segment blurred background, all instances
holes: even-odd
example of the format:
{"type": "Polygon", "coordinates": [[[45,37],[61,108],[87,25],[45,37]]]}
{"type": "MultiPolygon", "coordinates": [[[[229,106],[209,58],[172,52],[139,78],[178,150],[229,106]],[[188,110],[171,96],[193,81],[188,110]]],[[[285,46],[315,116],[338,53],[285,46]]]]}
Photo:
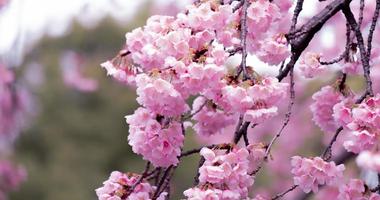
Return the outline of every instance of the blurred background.
{"type": "MultiPolygon", "coordinates": [[[[142,171],[144,163],[141,157],[133,154],[127,140],[128,128],[123,116],[132,114],[137,105],[135,98],[135,91],[112,80],[100,66],[101,63],[114,57],[125,43],[125,33],[144,24],[148,16],[161,13],[172,14],[185,5],[185,0],[179,3],[174,1],[90,0],[65,1],[61,0],[9,0],[0,3],[0,48],[1,62],[8,67],[12,68],[16,75],[16,79],[26,85],[33,101],[33,115],[20,135],[14,142],[11,155],[6,157],[23,166],[28,174],[27,180],[21,186],[19,190],[10,194],[9,199],[14,200],[32,199],[37,200],[97,199],[94,190],[102,185],[112,170],[138,172],[142,171]]],[[[196,171],[186,172],[180,167],[177,173],[181,175],[174,181],[182,181],[173,189],[177,195],[173,199],[179,199],[183,190],[191,185],[196,171]]],[[[194,169],[199,159],[195,157],[186,159],[185,167],[194,169]]]]}

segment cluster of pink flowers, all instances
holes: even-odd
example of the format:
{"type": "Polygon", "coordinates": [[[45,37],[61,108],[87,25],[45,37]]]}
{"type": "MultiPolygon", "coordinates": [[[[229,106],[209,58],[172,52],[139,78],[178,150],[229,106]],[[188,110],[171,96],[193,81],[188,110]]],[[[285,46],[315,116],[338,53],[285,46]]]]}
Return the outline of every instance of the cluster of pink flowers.
{"type": "Polygon", "coordinates": [[[227,85],[221,89],[221,94],[218,98],[214,99],[217,105],[221,106],[226,112],[231,113],[239,113],[244,114],[244,119],[253,123],[259,123],[269,119],[276,115],[278,109],[277,104],[287,96],[288,83],[280,83],[276,78],[268,77],[259,77],[254,85],[250,85],[244,82],[240,85],[227,85]]]}
{"type": "Polygon", "coordinates": [[[271,65],[277,65],[286,60],[290,55],[290,48],[289,50],[287,39],[286,39],[284,34],[280,34],[273,37],[267,38],[264,40],[259,42],[261,47],[259,51],[256,54],[260,60],[271,65]]]}
{"type": "Polygon", "coordinates": [[[253,177],[249,174],[253,172],[252,166],[256,166],[261,162],[264,157],[264,151],[263,146],[257,145],[250,145],[245,148],[234,147],[229,151],[217,149],[213,150],[205,147],[201,150],[200,154],[204,157],[205,161],[199,170],[199,186],[194,188],[189,189],[184,192],[184,195],[189,199],[234,199],[236,200],[246,198],[248,195],[248,188],[253,185],[254,181],[253,177]]]}
{"type": "MultiPolygon", "coordinates": [[[[140,175],[132,174],[127,174],[116,171],[113,171],[110,176],[109,179],[103,182],[103,187],[96,189],[96,193],[99,199],[100,200],[152,200],[156,189],[156,187],[152,186],[147,182],[143,181],[137,184],[140,175]]],[[[156,199],[159,200],[165,200],[167,194],[164,192],[159,195],[156,199]]]]}
{"type": "Polygon", "coordinates": [[[285,35],[279,32],[281,31],[279,25],[284,16],[286,16],[289,8],[289,4],[292,4],[284,1],[272,3],[268,1],[262,0],[258,0],[256,1],[252,1],[250,5],[247,10],[247,24],[248,40],[250,44],[248,46],[248,50],[253,53],[262,61],[270,65],[277,65],[286,60],[290,55],[290,50],[288,46],[288,42],[285,37],[285,35]]]}
{"type": "Polygon", "coordinates": [[[339,194],[337,198],[339,200],[378,200],[380,199],[380,195],[375,193],[371,193],[368,197],[365,193],[365,187],[363,181],[356,179],[351,179],[348,183],[339,187],[339,194]]]}
{"type": "MultiPolygon", "coordinates": [[[[192,118],[195,122],[193,129],[200,135],[208,136],[219,132],[224,128],[237,122],[239,113],[244,116],[244,120],[254,123],[260,123],[273,117],[278,114],[278,104],[287,96],[288,84],[279,82],[276,78],[268,76],[264,77],[252,71],[252,81],[240,81],[238,76],[233,78],[229,73],[226,63],[231,51],[239,54],[240,42],[240,12],[233,9],[240,3],[236,1],[229,4],[223,4],[213,1],[205,1],[188,6],[185,13],[180,13],[176,17],[155,15],[149,18],[145,26],[134,30],[126,34],[126,46],[115,58],[102,64],[108,74],[120,81],[137,87],[137,102],[144,108],[140,108],[132,115],[127,117],[127,122],[130,126],[129,143],[132,147],[134,152],[143,155],[144,159],[151,161],[154,165],[164,167],[177,164],[184,137],[181,129],[182,117],[192,113],[187,101],[190,97],[204,96],[203,102],[210,102],[210,106],[201,106],[198,102],[194,102],[192,118]]],[[[289,48],[284,34],[280,34],[276,31],[267,32],[274,27],[273,23],[278,23],[282,15],[287,15],[276,4],[263,0],[250,2],[247,15],[247,24],[255,29],[248,30],[247,40],[256,40],[260,37],[267,38],[264,43],[258,45],[255,51],[260,52],[260,58],[275,65],[289,57],[289,48]]]]}
{"type": "Polygon", "coordinates": [[[310,52],[306,52],[303,56],[299,62],[298,67],[300,74],[301,75],[306,78],[312,78],[323,73],[326,69],[326,67],[320,64],[320,62],[321,54],[310,52]]]}
{"type": "Polygon", "coordinates": [[[247,12],[247,19],[248,17],[247,23],[249,38],[257,41],[258,40],[263,38],[268,30],[280,20],[281,16],[280,10],[278,6],[275,4],[268,1],[262,0],[258,0],[256,1],[252,1],[251,5],[248,7],[247,12]]]}
{"type": "Polygon", "coordinates": [[[0,198],[1,200],[6,199],[5,196],[7,193],[16,189],[20,186],[21,183],[25,181],[27,175],[25,169],[21,167],[15,165],[9,161],[5,160],[1,160],[0,163],[0,198]]]}
{"type": "Polygon", "coordinates": [[[138,154],[143,155],[144,159],[150,161],[153,165],[161,167],[167,167],[171,165],[175,165],[179,162],[178,157],[181,152],[181,148],[183,145],[184,137],[180,123],[173,121],[168,121],[160,116],[151,112],[144,108],[138,108],[133,115],[126,116],[126,120],[129,125],[129,134],[128,139],[133,151],[138,154]]]}
{"type": "Polygon", "coordinates": [[[319,185],[326,185],[324,184],[330,185],[334,184],[337,180],[343,177],[343,172],[345,168],[344,165],[340,165],[336,166],[334,162],[327,162],[323,160],[323,159],[319,157],[315,157],[311,159],[307,158],[303,158],[298,156],[294,156],[291,161],[292,167],[292,172],[294,176],[294,183],[300,187],[303,191],[307,193],[311,191],[318,192],[319,185]]]}
{"type": "Polygon", "coordinates": [[[310,108],[312,112],[313,116],[313,121],[325,132],[331,132],[335,131],[338,127],[338,126],[333,116],[333,107],[344,99],[344,97],[338,89],[331,86],[326,86],[322,88],[321,89],[321,90],[313,94],[312,99],[315,101],[311,104],[310,108]]]}
{"type": "Polygon", "coordinates": [[[168,116],[178,116],[183,113],[189,110],[189,108],[180,93],[175,89],[173,85],[169,82],[163,79],[159,78],[150,77],[144,74],[142,74],[137,76],[136,80],[138,97],[137,98],[138,103],[142,105],[151,111],[161,115],[168,116]]]}
{"type": "Polygon", "coordinates": [[[370,150],[376,145],[380,127],[380,95],[375,95],[377,96],[368,98],[363,102],[358,105],[354,104],[347,100],[342,102],[338,104],[334,107],[334,118],[344,126],[348,130],[349,134],[349,139],[344,142],[344,147],[349,151],[356,153],[366,150],[370,150]]]}
{"type": "Polygon", "coordinates": [[[210,101],[208,101],[203,97],[199,97],[193,101],[193,115],[192,119],[196,121],[196,123],[193,127],[197,134],[204,136],[210,136],[221,132],[225,128],[231,125],[236,123],[237,119],[236,115],[231,115],[227,114],[222,110],[217,108],[217,106],[210,101]]]}

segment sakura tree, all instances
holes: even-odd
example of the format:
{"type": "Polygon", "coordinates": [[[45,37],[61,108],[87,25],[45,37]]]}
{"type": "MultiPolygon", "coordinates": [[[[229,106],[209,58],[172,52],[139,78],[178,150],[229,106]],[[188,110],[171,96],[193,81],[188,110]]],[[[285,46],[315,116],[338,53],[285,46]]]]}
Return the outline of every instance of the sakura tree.
{"type": "Polygon", "coordinates": [[[187,156],[199,154],[200,160],[193,186],[183,192],[184,198],[194,200],[218,199],[227,200],[253,199],[257,200],[276,199],[306,199],[314,195],[314,199],[368,199],[372,200],[379,199],[380,182],[377,175],[380,171],[380,155],[378,143],[380,134],[380,96],[377,83],[380,79],[380,30],[376,27],[379,16],[380,0],[335,0],[315,2],[315,13],[312,17],[302,16],[302,9],[313,1],[269,0],[201,0],[187,6],[185,11],[174,16],[153,16],[148,19],[146,25],[126,34],[126,44],[116,57],[102,64],[109,75],[121,82],[136,89],[140,106],[133,114],[125,116],[129,128],[128,142],[133,151],[147,161],[145,170],[138,173],[115,171],[96,192],[100,200],[152,199],[170,199],[172,185],[171,181],[176,169],[187,156]],[[195,134],[206,145],[197,149],[189,150],[183,148],[185,137],[189,134],[195,134]],[[316,138],[322,139],[318,148],[321,152],[312,152],[313,156],[301,156],[304,144],[317,143],[316,138]],[[256,179],[265,170],[272,175],[271,184],[265,187],[256,179]],[[310,80],[319,83],[321,89],[310,93],[310,80]],[[337,40],[331,41],[323,35],[329,31],[337,40]],[[314,122],[323,133],[310,130],[314,122]],[[357,164],[347,164],[349,160],[357,156],[357,164]],[[367,173],[360,177],[357,169],[367,173]],[[250,58],[256,58],[260,61],[251,62],[250,58]]]}

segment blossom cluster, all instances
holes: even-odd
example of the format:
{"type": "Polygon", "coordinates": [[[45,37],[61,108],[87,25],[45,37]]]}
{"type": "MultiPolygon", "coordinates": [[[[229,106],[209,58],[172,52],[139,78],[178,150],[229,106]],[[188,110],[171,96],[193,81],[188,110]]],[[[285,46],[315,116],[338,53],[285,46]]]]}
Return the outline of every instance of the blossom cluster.
{"type": "Polygon", "coordinates": [[[306,52],[305,54],[300,61],[298,65],[298,67],[300,74],[301,75],[306,78],[312,78],[318,75],[319,75],[325,71],[326,71],[326,66],[321,65],[320,61],[321,55],[321,54],[310,52],[306,52]]]}
{"type": "Polygon", "coordinates": [[[344,143],[344,147],[350,152],[359,153],[366,150],[372,150],[377,142],[380,128],[380,96],[379,94],[373,97],[369,97],[360,103],[356,103],[352,95],[346,95],[344,91],[339,91],[339,89],[332,86],[326,86],[312,96],[314,101],[310,107],[313,114],[313,120],[324,132],[334,132],[338,127],[342,126],[347,133],[347,139],[344,143]]]}
{"type": "Polygon", "coordinates": [[[365,193],[365,187],[363,181],[356,179],[351,179],[347,184],[343,184],[343,185],[339,187],[339,193],[337,199],[340,200],[378,200],[380,199],[380,195],[375,193],[371,193],[371,194],[367,196],[365,193]]]}
{"type": "MultiPolygon", "coordinates": [[[[200,135],[209,136],[219,132],[230,125],[236,124],[240,115],[244,116],[244,120],[256,124],[272,118],[278,114],[278,105],[287,95],[288,83],[281,83],[274,77],[260,75],[250,68],[250,80],[241,80],[241,74],[231,75],[227,63],[232,51],[238,54],[241,49],[241,31],[239,27],[241,16],[238,10],[234,10],[240,3],[236,1],[226,4],[214,1],[199,2],[188,6],[185,13],[179,13],[176,17],[155,15],[149,18],[145,26],[134,30],[126,34],[126,47],[113,59],[102,64],[108,74],[120,81],[136,87],[137,101],[141,106],[134,114],[127,117],[127,122],[130,126],[129,143],[132,147],[134,152],[143,155],[144,159],[152,162],[155,166],[166,167],[177,164],[179,155],[183,144],[183,132],[181,124],[185,115],[190,115],[195,124],[191,127],[200,135]],[[194,96],[202,98],[193,102],[193,109],[187,104],[189,99],[194,96]]],[[[251,41],[265,41],[253,48],[249,48],[251,53],[256,53],[262,61],[272,64],[278,64],[290,56],[289,48],[284,34],[279,34],[277,29],[280,22],[281,16],[288,16],[287,11],[275,4],[264,0],[250,2],[247,12],[247,24],[255,29],[248,29],[247,39],[251,41]]]]}
{"type": "Polygon", "coordinates": [[[324,184],[330,185],[334,184],[337,180],[343,177],[343,172],[345,168],[344,165],[340,165],[336,166],[334,162],[327,162],[323,160],[323,159],[319,157],[315,157],[311,159],[307,158],[303,158],[295,155],[292,159],[292,172],[294,176],[294,183],[300,187],[303,191],[307,193],[311,191],[318,192],[319,185],[326,185],[324,184]]]}
{"type": "Polygon", "coordinates": [[[339,90],[331,86],[326,86],[322,88],[321,89],[321,90],[313,94],[312,99],[315,101],[311,104],[310,108],[312,112],[313,116],[313,121],[320,127],[322,131],[327,132],[334,132],[338,127],[338,126],[333,116],[333,108],[336,104],[341,102],[344,98],[344,97],[339,90]]]}
{"type": "Polygon", "coordinates": [[[226,150],[203,148],[200,153],[204,157],[205,161],[199,169],[199,186],[186,190],[183,194],[189,199],[243,199],[248,196],[248,188],[253,185],[254,181],[253,177],[250,174],[255,170],[253,167],[258,165],[263,160],[265,153],[263,146],[251,144],[245,148],[234,147],[226,154],[226,150]]]}
{"type": "MultiPolygon", "coordinates": [[[[138,183],[140,175],[132,174],[127,174],[116,171],[111,173],[111,174],[108,180],[103,183],[103,187],[96,189],[96,193],[98,196],[99,200],[139,200],[137,199],[152,200],[156,189],[156,187],[152,186],[147,182],[143,181],[138,183]]],[[[163,192],[155,199],[160,200],[165,200],[166,194],[167,193],[163,192]]]]}
{"type": "Polygon", "coordinates": [[[179,162],[178,157],[181,153],[181,149],[184,140],[184,136],[182,132],[182,128],[180,123],[173,121],[166,121],[166,120],[144,108],[138,108],[133,115],[126,116],[127,123],[129,124],[129,134],[128,139],[133,151],[138,154],[143,155],[143,158],[153,163],[153,165],[161,167],[167,167],[171,165],[175,165],[179,162]]]}
{"type": "Polygon", "coordinates": [[[334,106],[334,117],[337,121],[341,122],[340,126],[341,125],[347,130],[349,135],[349,139],[344,142],[344,147],[349,151],[356,153],[366,150],[370,150],[375,147],[379,133],[380,127],[380,94],[376,95],[376,96],[365,99],[362,103],[358,104],[354,104],[348,100],[342,102],[334,106]]]}

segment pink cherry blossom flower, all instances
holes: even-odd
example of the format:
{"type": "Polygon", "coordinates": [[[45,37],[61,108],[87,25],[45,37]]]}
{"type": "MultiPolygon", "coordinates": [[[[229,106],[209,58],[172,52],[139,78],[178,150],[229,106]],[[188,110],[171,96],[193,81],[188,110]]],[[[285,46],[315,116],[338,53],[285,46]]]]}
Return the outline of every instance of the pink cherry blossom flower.
{"type": "Polygon", "coordinates": [[[249,166],[248,171],[251,172],[255,171],[264,160],[265,156],[266,149],[264,144],[260,143],[254,143],[249,145],[245,148],[248,150],[249,154],[248,158],[249,162],[249,166]]]}
{"type": "MultiPolygon", "coordinates": [[[[143,181],[135,186],[134,190],[130,192],[130,188],[135,185],[139,178],[139,175],[131,174],[125,174],[117,171],[113,171],[110,176],[109,179],[104,182],[102,187],[95,190],[99,200],[136,200],[140,199],[149,200],[153,199],[153,195],[157,187],[152,186],[147,182],[143,181]]],[[[158,200],[165,200],[167,193],[163,191],[157,199],[158,200]]]]}
{"type": "Polygon", "coordinates": [[[344,185],[339,188],[339,194],[338,199],[341,200],[364,200],[367,199],[363,197],[363,194],[365,190],[364,185],[364,184],[361,180],[355,179],[351,179],[348,184],[344,185]]]}
{"type": "Polygon", "coordinates": [[[197,113],[191,118],[197,122],[194,126],[194,129],[198,135],[199,134],[203,136],[208,136],[220,133],[224,128],[235,123],[236,123],[236,116],[227,114],[225,112],[213,106],[215,105],[208,105],[205,98],[199,97],[194,100],[192,113],[197,113]]]}
{"type": "Polygon", "coordinates": [[[247,110],[244,115],[244,120],[247,121],[251,122],[252,124],[256,124],[261,123],[267,120],[272,118],[278,114],[278,108],[274,106],[273,107],[267,108],[262,108],[247,110]]]}
{"type": "Polygon", "coordinates": [[[343,144],[346,149],[347,150],[351,152],[358,153],[365,150],[369,150],[373,148],[377,143],[377,139],[376,135],[371,132],[367,130],[357,130],[349,132],[349,137],[343,144]]]}
{"type": "Polygon", "coordinates": [[[235,193],[239,194],[240,199],[247,197],[248,193],[248,188],[253,184],[254,180],[249,174],[249,161],[248,159],[249,155],[249,151],[244,148],[233,148],[229,153],[225,153],[224,150],[212,150],[207,148],[203,148],[200,153],[205,159],[204,163],[199,169],[200,176],[199,177],[199,181],[201,185],[206,184],[212,184],[216,188],[225,191],[232,191],[235,193]]]}
{"type": "Polygon", "coordinates": [[[272,106],[277,104],[286,98],[287,96],[289,85],[288,83],[280,83],[277,78],[271,77],[261,77],[258,83],[247,89],[248,95],[251,97],[257,102],[263,103],[268,106],[272,106]]]}
{"type": "Polygon", "coordinates": [[[326,86],[322,88],[321,89],[321,90],[315,93],[311,98],[315,101],[311,104],[310,108],[312,112],[313,116],[313,121],[325,132],[331,132],[335,131],[338,127],[338,126],[335,121],[333,115],[333,107],[338,103],[343,100],[344,96],[336,89],[330,86],[326,86]]]}
{"type": "Polygon", "coordinates": [[[326,67],[320,64],[320,60],[321,54],[311,52],[307,52],[303,57],[302,56],[300,62],[299,60],[298,68],[301,75],[306,78],[312,78],[323,73],[326,69],[326,67]]]}
{"type": "Polygon", "coordinates": [[[138,154],[142,155],[144,159],[150,161],[154,166],[167,167],[171,165],[177,165],[179,161],[178,156],[180,155],[182,146],[183,146],[184,136],[182,132],[181,124],[175,121],[167,122],[163,119],[162,121],[157,121],[158,116],[145,108],[138,108],[133,115],[126,116],[126,120],[129,125],[129,134],[128,139],[133,151],[138,154]]]}
{"type": "Polygon", "coordinates": [[[204,64],[206,65],[196,63],[192,63],[186,68],[186,72],[182,73],[179,78],[182,84],[181,83],[182,86],[181,91],[186,91],[186,93],[192,94],[196,94],[202,92],[203,92],[207,85],[208,88],[213,88],[217,86],[216,84],[220,81],[224,74],[225,70],[223,67],[215,65],[216,64],[204,64]]]}
{"type": "Polygon", "coordinates": [[[163,79],[159,78],[150,77],[144,74],[141,74],[136,77],[137,93],[138,97],[137,98],[138,103],[144,106],[150,110],[154,112],[162,115],[173,116],[177,116],[189,110],[188,106],[179,92],[175,89],[173,85],[167,81],[163,79]]]}
{"type": "Polygon", "coordinates": [[[348,98],[334,105],[333,110],[333,115],[334,119],[338,125],[346,127],[347,125],[353,121],[352,115],[352,111],[351,110],[354,104],[354,102],[352,98],[348,98]]]}
{"type": "Polygon", "coordinates": [[[288,46],[288,43],[286,39],[284,34],[279,34],[275,36],[267,38],[264,40],[260,42],[260,47],[261,46],[259,50],[256,54],[260,60],[271,65],[277,65],[284,61],[290,56],[290,50],[288,46]]]}
{"type": "Polygon", "coordinates": [[[311,159],[299,157],[300,156],[294,156],[291,161],[292,167],[292,172],[294,176],[294,184],[298,185],[305,193],[309,193],[311,190],[315,193],[318,192],[319,185],[325,185],[323,184],[331,185],[343,176],[343,170],[345,169],[344,165],[340,165],[336,166],[334,162],[327,162],[323,160],[323,159],[319,157],[315,157],[311,159]]]}
{"type": "Polygon", "coordinates": [[[275,22],[280,19],[281,15],[280,13],[280,9],[275,4],[265,0],[258,0],[252,2],[247,11],[247,21],[248,33],[249,37],[254,38],[258,38],[262,36],[265,32],[267,32],[271,25],[275,22]]]}
{"type": "Polygon", "coordinates": [[[187,200],[240,200],[241,198],[239,194],[237,192],[229,190],[223,190],[212,188],[207,188],[201,189],[203,188],[193,187],[195,188],[191,188],[184,191],[184,194],[187,198],[187,200]]]}

